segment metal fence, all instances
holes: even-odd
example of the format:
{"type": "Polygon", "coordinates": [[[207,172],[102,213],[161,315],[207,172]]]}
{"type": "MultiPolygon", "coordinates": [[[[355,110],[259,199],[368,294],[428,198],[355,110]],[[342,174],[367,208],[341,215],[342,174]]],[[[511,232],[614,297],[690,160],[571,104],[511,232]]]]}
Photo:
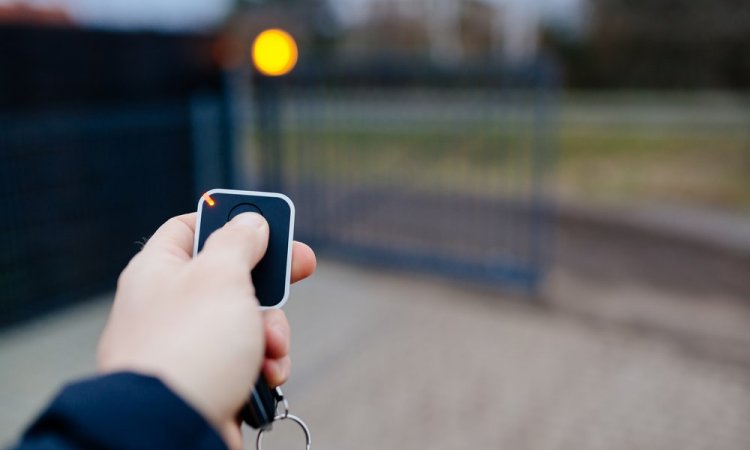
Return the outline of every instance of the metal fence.
{"type": "Polygon", "coordinates": [[[287,80],[257,79],[254,117],[245,122],[253,125],[245,146],[246,156],[262,169],[254,177],[254,186],[287,192],[297,205],[297,235],[313,243],[319,251],[375,264],[422,269],[446,275],[495,282],[533,290],[543,275],[550,254],[554,207],[545,194],[555,161],[554,135],[556,78],[554,67],[542,62],[519,69],[497,68],[457,72],[393,70],[374,75],[370,70],[348,71],[304,68],[287,80]]]}
{"type": "Polygon", "coordinates": [[[76,301],[99,291],[113,289],[116,276],[140,247],[138,242],[149,236],[167,217],[194,210],[197,181],[214,182],[206,176],[221,176],[220,167],[196,177],[193,150],[210,151],[222,142],[211,138],[222,134],[222,116],[218,100],[204,99],[190,103],[186,101],[158,104],[99,107],[0,116],[0,199],[4,207],[0,219],[0,326],[30,317],[57,305],[76,301]]]}
{"type": "Polygon", "coordinates": [[[554,76],[544,64],[522,70],[468,75],[393,73],[375,79],[319,70],[304,72],[283,82],[260,80],[251,114],[230,110],[226,98],[193,96],[192,100],[158,104],[118,105],[0,115],[0,195],[5,211],[0,217],[0,326],[113,287],[117,274],[139,248],[138,243],[167,218],[193,209],[198,194],[215,186],[232,186],[237,174],[250,178],[250,186],[289,193],[297,205],[297,236],[325,253],[387,266],[419,268],[453,276],[510,284],[532,290],[538,283],[549,258],[552,217],[544,186],[554,159],[554,76]],[[244,152],[244,166],[227,151],[237,144],[244,152]],[[236,112],[247,126],[235,132],[230,119],[236,112]]]}
{"type": "Polygon", "coordinates": [[[4,205],[0,220],[0,327],[56,306],[79,300],[101,290],[113,288],[115,277],[138,248],[135,242],[150,234],[166,217],[194,209],[197,187],[226,181],[228,161],[219,154],[229,148],[228,116],[223,99],[207,96],[196,98],[196,93],[215,94],[223,89],[223,75],[211,51],[217,37],[205,34],[131,32],[7,24],[1,27],[0,78],[0,204],[4,205]]]}

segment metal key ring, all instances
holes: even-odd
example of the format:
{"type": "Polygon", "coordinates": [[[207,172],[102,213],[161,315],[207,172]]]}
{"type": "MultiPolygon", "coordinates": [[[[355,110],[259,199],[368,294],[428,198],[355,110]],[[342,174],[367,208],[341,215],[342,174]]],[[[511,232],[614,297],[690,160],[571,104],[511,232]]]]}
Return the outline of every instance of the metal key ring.
{"type": "MultiPolygon", "coordinates": [[[[307,426],[299,417],[289,414],[288,411],[284,414],[278,415],[274,420],[275,423],[277,421],[290,420],[294,422],[299,425],[302,429],[305,435],[306,443],[306,450],[311,450],[311,435],[309,430],[307,426]]],[[[269,428],[264,429],[259,429],[256,440],[256,450],[262,450],[262,443],[263,433],[269,430],[269,428]]]]}

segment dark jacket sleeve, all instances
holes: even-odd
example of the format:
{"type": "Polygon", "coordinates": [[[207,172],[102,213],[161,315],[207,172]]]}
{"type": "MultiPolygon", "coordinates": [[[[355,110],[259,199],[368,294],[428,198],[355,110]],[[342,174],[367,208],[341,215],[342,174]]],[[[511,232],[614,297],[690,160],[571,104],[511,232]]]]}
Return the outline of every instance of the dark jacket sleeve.
{"type": "Polygon", "coordinates": [[[226,450],[225,444],[206,420],[158,379],[129,373],[120,373],[86,380],[67,386],[26,432],[16,450],[45,449],[168,449],[226,450]]]}

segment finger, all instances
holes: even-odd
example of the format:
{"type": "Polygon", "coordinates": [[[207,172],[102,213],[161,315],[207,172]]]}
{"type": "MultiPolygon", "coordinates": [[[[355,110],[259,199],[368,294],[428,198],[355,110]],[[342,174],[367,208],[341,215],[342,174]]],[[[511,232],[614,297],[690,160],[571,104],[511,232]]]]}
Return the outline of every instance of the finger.
{"type": "Polygon", "coordinates": [[[316,268],[317,263],[315,254],[309,246],[303,243],[295,241],[293,245],[291,279],[292,283],[303,280],[313,274],[316,268]]]}
{"type": "Polygon", "coordinates": [[[291,372],[291,360],[289,356],[279,359],[266,359],[263,364],[263,373],[269,385],[273,388],[283,385],[288,379],[291,372]]]}
{"type": "Polygon", "coordinates": [[[262,216],[256,213],[244,213],[237,216],[220,229],[211,234],[207,240],[198,258],[215,267],[222,267],[225,273],[232,275],[241,275],[245,277],[264,255],[268,244],[269,230],[268,224],[262,216]]]}
{"type": "Polygon", "coordinates": [[[288,321],[284,312],[280,310],[268,310],[263,313],[264,319],[264,324],[266,340],[266,357],[273,359],[283,358],[288,355],[290,346],[290,329],[288,321]]]}
{"type": "Polygon", "coordinates": [[[172,218],[162,225],[147,242],[144,247],[143,251],[159,251],[171,256],[175,257],[182,261],[186,261],[190,260],[192,253],[195,230],[196,218],[196,213],[191,213],[172,218]]]}

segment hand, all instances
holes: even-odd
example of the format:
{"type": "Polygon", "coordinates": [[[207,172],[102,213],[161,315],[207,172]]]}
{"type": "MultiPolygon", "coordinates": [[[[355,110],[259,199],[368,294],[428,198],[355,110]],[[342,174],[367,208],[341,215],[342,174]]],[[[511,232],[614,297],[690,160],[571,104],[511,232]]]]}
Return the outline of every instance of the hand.
{"type": "MultiPolygon", "coordinates": [[[[122,272],[110,317],[99,344],[97,361],[100,372],[130,371],[156,376],[188,402],[218,429],[230,448],[241,448],[241,433],[235,418],[253,388],[261,366],[269,383],[275,386],[285,382],[290,373],[289,346],[289,326],[283,311],[260,312],[248,274],[266,252],[269,231],[267,222],[258,214],[246,213],[240,215],[209,237],[200,255],[191,259],[195,228],[196,214],[189,214],[171,219],[160,228],[122,272]]],[[[292,263],[292,282],[311,276],[316,266],[315,254],[306,245],[294,242],[292,263]]]]}

